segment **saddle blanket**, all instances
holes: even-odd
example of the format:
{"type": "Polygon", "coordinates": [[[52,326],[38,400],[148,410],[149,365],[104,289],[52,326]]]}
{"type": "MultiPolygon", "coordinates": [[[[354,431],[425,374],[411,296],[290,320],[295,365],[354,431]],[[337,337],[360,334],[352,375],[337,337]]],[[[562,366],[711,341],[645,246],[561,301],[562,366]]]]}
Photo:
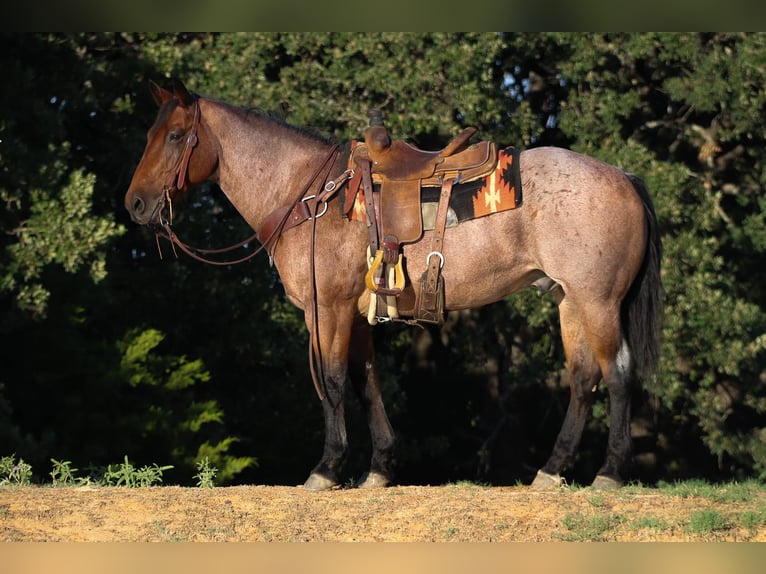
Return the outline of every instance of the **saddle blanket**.
{"type": "MultiPolygon", "coordinates": [[[[519,207],[522,202],[522,190],[519,166],[519,150],[512,147],[498,151],[498,161],[496,169],[487,176],[476,180],[454,185],[450,200],[450,213],[448,217],[448,226],[453,226],[460,222],[519,207]]],[[[440,187],[421,187],[421,200],[423,216],[423,228],[433,229],[435,215],[441,190],[440,187]]],[[[348,212],[348,219],[367,222],[364,192],[361,186],[354,200],[354,205],[348,212]]],[[[379,191],[380,185],[374,185],[374,191],[379,191]]],[[[341,205],[345,205],[345,198],[342,198],[341,205]]]]}

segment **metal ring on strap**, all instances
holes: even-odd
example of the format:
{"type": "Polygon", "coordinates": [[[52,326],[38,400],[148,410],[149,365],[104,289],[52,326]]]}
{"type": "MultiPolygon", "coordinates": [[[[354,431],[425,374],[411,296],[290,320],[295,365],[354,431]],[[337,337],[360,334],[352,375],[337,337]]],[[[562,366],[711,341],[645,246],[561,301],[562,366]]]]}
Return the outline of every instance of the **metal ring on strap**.
{"type": "MultiPolygon", "coordinates": [[[[322,211],[316,214],[316,219],[320,218],[321,217],[327,212],[328,206],[327,202],[323,202],[323,207],[322,211]]],[[[305,202],[316,198],[316,195],[311,195],[301,199],[301,202],[305,202]]],[[[311,219],[310,217],[309,220],[311,219]]]]}
{"type": "Polygon", "coordinates": [[[441,252],[437,251],[431,251],[426,257],[426,265],[429,265],[430,260],[431,256],[436,255],[440,258],[441,261],[439,267],[440,269],[443,268],[445,260],[443,255],[441,252]]]}

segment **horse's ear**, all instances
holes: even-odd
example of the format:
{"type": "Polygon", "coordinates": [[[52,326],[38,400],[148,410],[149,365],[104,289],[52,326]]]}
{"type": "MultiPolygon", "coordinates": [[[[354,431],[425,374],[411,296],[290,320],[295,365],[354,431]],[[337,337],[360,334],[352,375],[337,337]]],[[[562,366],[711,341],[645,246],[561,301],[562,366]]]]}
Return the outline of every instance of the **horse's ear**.
{"type": "Polygon", "coordinates": [[[178,98],[182,105],[186,107],[192,105],[195,99],[187,89],[183,83],[183,82],[177,79],[173,79],[173,88],[175,96],[178,98]]]}
{"type": "Polygon", "coordinates": [[[174,97],[172,93],[164,89],[154,82],[150,80],[149,83],[149,87],[154,100],[158,107],[170,99],[174,97]]]}

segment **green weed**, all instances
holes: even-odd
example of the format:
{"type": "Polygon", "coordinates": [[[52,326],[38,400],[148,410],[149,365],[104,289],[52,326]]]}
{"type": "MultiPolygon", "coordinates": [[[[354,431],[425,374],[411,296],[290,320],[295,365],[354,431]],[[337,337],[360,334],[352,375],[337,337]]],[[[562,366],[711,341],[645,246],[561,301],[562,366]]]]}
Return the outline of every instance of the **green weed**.
{"type": "Polygon", "coordinates": [[[651,530],[664,531],[670,529],[670,524],[663,518],[653,515],[646,515],[638,518],[631,523],[632,528],[636,530],[646,529],[651,530]]]}
{"type": "Polygon", "coordinates": [[[156,484],[162,484],[162,476],[164,471],[174,468],[172,465],[164,466],[153,465],[136,468],[125,455],[124,462],[118,465],[109,465],[103,475],[103,481],[106,486],[122,486],[134,488],[150,487],[156,484]]]}
{"type": "Polygon", "coordinates": [[[13,455],[0,458],[0,486],[8,485],[21,486],[27,486],[31,483],[32,471],[31,466],[21,458],[16,462],[15,452],[13,455]]]}
{"type": "Polygon", "coordinates": [[[761,510],[757,511],[745,511],[739,515],[739,524],[752,533],[755,533],[758,529],[766,524],[766,510],[761,510]]]}
{"type": "Polygon", "coordinates": [[[669,483],[661,482],[657,486],[661,493],[683,497],[699,497],[718,502],[744,502],[750,500],[765,488],[762,484],[754,480],[748,481],[717,484],[698,479],[669,483]]]}
{"type": "Polygon", "coordinates": [[[685,530],[690,534],[699,535],[710,534],[717,531],[726,530],[732,527],[732,524],[728,518],[716,510],[710,509],[705,509],[693,512],[689,516],[689,523],[685,530]]]}
{"type": "Polygon", "coordinates": [[[459,531],[460,530],[456,527],[450,527],[445,530],[443,534],[445,539],[450,539],[454,537],[459,531]]]}
{"type": "Polygon", "coordinates": [[[158,532],[163,539],[168,542],[186,542],[187,538],[169,529],[166,524],[156,519],[153,523],[158,532]]]}
{"type": "Polygon", "coordinates": [[[558,536],[565,541],[579,541],[577,542],[590,541],[601,542],[613,539],[614,532],[617,526],[624,522],[625,518],[618,514],[612,513],[595,514],[594,516],[586,517],[580,514],[570,514],[564,517],[563,524],[568,532],[558,536]]]}
{"type": "Polygon", "coordinates": [[[196,463],[198,473],[193,476],[196,481],[196,486],[200,488],[214,488],[214,479],[218,471],[215,467],[210,465],[208,457],[205,457],[196,463]]]}
{"type": "Polygon", "coordinates": [[[71,461],[61,461],[54,459],[50,459],[52,464],[52,470],[50,474],[53,486],[57,487],[64,486],[81,486],[90,483],[90,477],[77,477],[75,476],[78,470],[77,468],[73,468],[71,461]]]}

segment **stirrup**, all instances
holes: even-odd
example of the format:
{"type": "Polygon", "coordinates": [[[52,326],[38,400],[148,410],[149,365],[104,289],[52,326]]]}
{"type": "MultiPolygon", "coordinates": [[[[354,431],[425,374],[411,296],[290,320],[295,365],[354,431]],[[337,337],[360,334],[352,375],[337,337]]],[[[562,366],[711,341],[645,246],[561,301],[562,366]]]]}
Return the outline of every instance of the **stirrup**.
{"type": "Polygon", "coordinates": [[[380,249],[377,250],[375,256],[371,256],[370,248],[368,246],[368,271],[365,277],[365,284],[368,290],[375,294],[379,288],[380,268],[383,258],[383,251],[380,249]]]}
{"type": "Polygon", "coordinates": [[[404,289],[405,283],[405,277],[403,269],[403,255],[399,252],[396,264],[393,267],[393,282],[389,276],[388,281],[394,285],[386,283],[380,268],[383,262],[383,250],[378,249],[374,257],[370,257],[370,252],[368,247],[368,260],[369,268],[365,278],[365,286],[373,293],[377,293],[380,289],[382,294],[391,295],[398,295],[404,289]]]}

